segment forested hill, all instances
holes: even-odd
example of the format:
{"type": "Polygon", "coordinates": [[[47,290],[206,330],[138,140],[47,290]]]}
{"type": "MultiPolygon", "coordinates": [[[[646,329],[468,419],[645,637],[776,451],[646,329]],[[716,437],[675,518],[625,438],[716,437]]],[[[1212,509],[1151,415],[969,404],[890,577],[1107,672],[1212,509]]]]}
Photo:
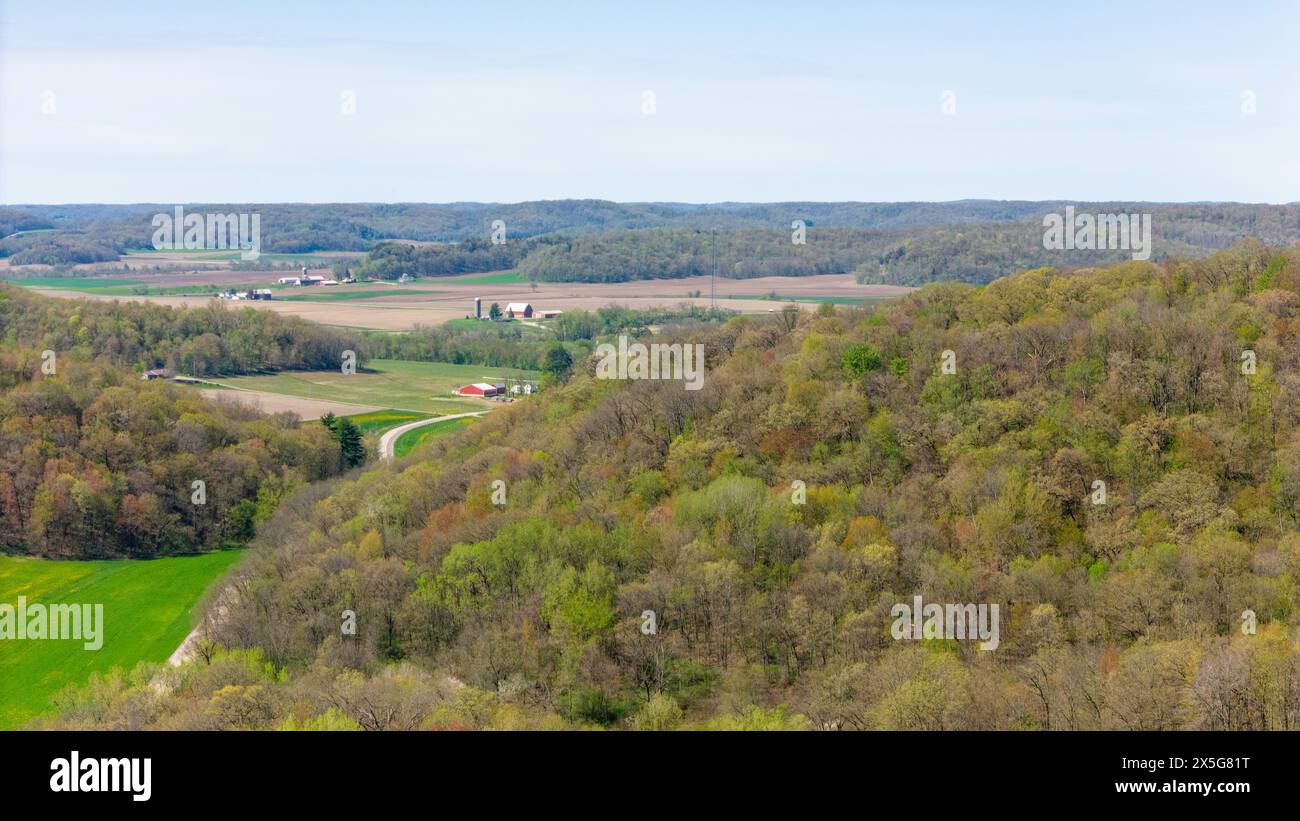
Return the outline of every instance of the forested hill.
{"type": "Polygon", "coordinates": [[[0,239],[20,232],[46,230],[54,228],[53,222],[28,212],[10,208],[0,207],[0,239]]]}
{"type": "Polygon", "coordinates": [[[567,384],[505,409],[408,460],[291,499],[262,531],[216,636],[229,650],[190,665],[159,692],[149,671],[98,681],[61,701],[57,726],[414,728],[505,727],[1008,729],[1271,729],[1300,727],[1300,655],[1294,641],[1300,589],[1300,253],[1247,243],[1200,261],[1125,264],[1065,274],[1040,268],[978,287],[940,283],[874,309],[791,312],[675,331],[674,340],[706,346],[705,387],[687,392],[681,382],[595,380],[596,360],[576,362],[567,384]],[[999,604],[1000,644],[987,651],[966,640],[895,640],[891,608],[917,596],[932,604],[999,604]],[[356,636],[340,630],[341,611],[356,611],[356,636]]]}
{"type": "Polygon", "coordinates": [[[286,495],[304,483],[326,479],[348,468],[341,440],[317,423],[301,423],[291,414],[267,416],[239,405],[204,399],[197,390],[163,381],[142,381],[141,369],[167,366],[199,375],[287,367],[338,367],[340,349],[357,342],[343,333],[258,310],[234,311],[222,308],[179,310],[153,305],[53,299],[10,286],[0,286],[0,539],[0,552],[69,559],[148,558],[243,545],[286,495]]]}
{"type": "MultiPolygon", "coordinates": [[[[795,219],[806,219],[827,227],[897,227],[1025,220],[1040,216],[1044,209],[1060,210],[1066,202],[998,201],[969,200],[944,203],[820,203],[816,202],[688,204],[678,203],[622,203],[600,200],[553,200],[516,203],[361,203],[343,204],[267,203],[183,204],[187,213],[261,213],[270,251],[364,249],[372,239],[401,239],[438,242],[453,242],[488,237],[492,220],[504,220],[512,237],[523,238],[552,233],[577,234],[669,227],[695,228],[699,230],[784,227],[795,219]]],[[[103,229],[105,233],[132,232],[126,240],[144,244],[153,233],[149,222],[156,213],[171,214],[176,203],[28,205],[0,211],[22,216],[22,221],[71,230],[103,229]]],[[[0,229],[8,223],[0,218],[0,229]]]]}
{"type": "MultiPolygon", "coordinates": [[[[510,237],[523,238],[555,233],[573,235],[656,228],[683,228],[696,230],[785,229],[797,218],[821,227],[890,229],[932,225],[961,225],[1006,222],[1040,221],[1044,213],[1059,212],[1072,203],[1081,212],[1160,212],[1184,222],[1220,223],[1255,232],[1267,231],[1269,223],[1280,219],[1284,226],[1294,231],[1300,204],[1187,203],[965,200],[945,202],[809,202],[696,204],[674,203],[623,203],[601,200],[547,200],[516,203],[357,203],[325,204],[289,203],[184,203],[186,213],[260,212],[268,241],[277,227],[286,245],[310,240],[290,240],[292,236],[319,232],[327,243],[300,250],[342,250],[382,238],[438,242],[453,242],[488,237],[492,220],[505,221],[510,237]]],[[[93,226],[133,228],[142,244],[153,234],[149,222],[156,213],[172,214],[176,203],[142,203],[126,205],[30,205],[0,209],[0,214],[22,215],[23,222],[39,222],[41,226],[83,231],[93,226]]],[[[267,250],[293,250],[269,246],[267,250]]]]}
{"type": "Polygon", "coordinates": [[[253,309],[233,310],[220,305],[180,310],[151,304],[49,298],[11,285],[0,285],[0,546],[0,552],[76,559],[162,556],[243,544],[286,494],[303,483],[328,478],[347,468],[340,444],[320,424],[301,424],[291,415],[269,417],[239,406],[202,399],[196,390],[140,379],[144,369],[163,368],[198,376],[295,368],[338,368],[343,349],[361,350],[357,336],[302,320],[253,309]],[[203,482],[202,494],[196,498],[194,481],[203,482]]]}
{"type": "Polygon", "coordinates": [[[347,468],[339,443],[319,423],[300,423],[290,414],[268,417],[239,405],[206,400],[195,390],[160,381],[142,383],[139,376],[101,362],[88,362],[74,354],[58,358],[53,373],[44,373],[40,351],[5,346],[0,359],[0,552],[64,559],[149,558],[243,545],[277,506],[281,497],[307,482],[328,478],[347,468]]]}
{"type": "Polygon", "coordinates": [[[199,308],[179,308],[123,301],[68,300],[41,296],[21,287],[0,283],[0,337],[5,343],[74,356],[139,371],[164,367],[193,376],[260,372],[285,369],[338,369],[343,350],[361,350],[358,335],[297,318],[249,308],[231,308],[218,302],[199,308]]]}
{"type": "MultiPolygon", "coordinates": [[[[726,203],[699,205],[672,203],[619,203],[596,200],[560,200],[517,203],[389,204],[187,204],[186,213],[258,213],[263,252],[370,251],[359,275],[395,279],[402,275],[435,276],[516,268],[539,280],[600,282],[699,275],[714,269],[729,277],[855,272],[864,281],[908,285],[944,280],[984,283],[1015,269],[1043,266],[1092,266],[1132,258],[1128,250],[1054,252],[1043,248],[1043,218],[1073,204],[1081,214],[1151,214],[1154,258],[1200,257],[1252,236],[1279,246],[1300,241],[1300,205],[969,200],[943,203],[726,203]],[[794,222],[807,224],[805,245],[791,242],[794,222]],[[436,244],[411,248],[410,241],[436,244]]],[[[24,226],[55,228],[0,238],[0,254],[15,264],[69,265],[114,260],[123,252],[151,246],[154,214],[173,214],[174,204],[44,205],[0,210],[0,232],[18,232],[24,226]]]]}

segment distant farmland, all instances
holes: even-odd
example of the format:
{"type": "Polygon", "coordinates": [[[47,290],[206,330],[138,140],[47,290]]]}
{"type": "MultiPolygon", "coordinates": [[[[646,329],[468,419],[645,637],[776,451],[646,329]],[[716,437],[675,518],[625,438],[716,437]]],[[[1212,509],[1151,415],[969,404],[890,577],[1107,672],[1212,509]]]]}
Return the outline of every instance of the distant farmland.
{"type": "Polygon", "coordinates": [[[513,271],[446,277],[428,277],[409,282],[364,282],[328,287],[283,287],[271,284],[286,271],[214,270],[158,273],[133,269],[120,277],[36,278],[11,277],[11,281],[51,295],[146,301],[175,306],[212,305],[214,292],[228,288],[272,287],[273,300],[226,303],[230,308],[267,310],[294,315],[321,323],[352,328],[397,331],[450,322],[467,323],[478,297],[485,315],[493,303],[529,302],[538,310],[594,310],[614,304],[631,309],[674,307],[684,303],[702,307],[710,304],[710,293],[716,288],[717,307],[747,313],[763,313],[792,301],[809,307],[822,301],[845,306],[892,298],[910,292],[910,287],[859,284],[851,273],[795,277],[767,277],[738,280],[719,277],[715,284],[707,277],[603,283],[529,282],[513,271]]]}

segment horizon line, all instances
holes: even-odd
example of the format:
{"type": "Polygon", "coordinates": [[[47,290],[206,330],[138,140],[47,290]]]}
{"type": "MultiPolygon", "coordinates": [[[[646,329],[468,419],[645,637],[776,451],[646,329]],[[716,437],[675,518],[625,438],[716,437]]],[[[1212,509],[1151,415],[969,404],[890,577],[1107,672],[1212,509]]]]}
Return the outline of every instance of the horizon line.
{"type": "Polygon", "coordinates": [[[1047,198],[1041,199],[1013,198],[964,198],[944,200],[905,199],[901,200],[723,200],[704,202],[694,202],[675,200],[615,200],[593,197],[567,197],[550,199],[530,199],[509,201],[481,200],[430,201],[410,200],[192,200],[185,201],[161,200],[117,201],[0,202],[2,208],[78,206],[112,206],[129,207],[138,206],[232,204],[323,206],[330,205],[402,205],[448,207],[483,206],[507,206],[537,203],[560,203],[597,202],[618,205],[653,205],[706,208],[711,207],[783,205],[941,205],[976,203],[1082,204],[1086,203],[1109,204],[1115,203],[1157,205],[1240,205],[1285,207],[1300,205],[1300,201],[1192,200],[1098,199],[1047,198]]]}

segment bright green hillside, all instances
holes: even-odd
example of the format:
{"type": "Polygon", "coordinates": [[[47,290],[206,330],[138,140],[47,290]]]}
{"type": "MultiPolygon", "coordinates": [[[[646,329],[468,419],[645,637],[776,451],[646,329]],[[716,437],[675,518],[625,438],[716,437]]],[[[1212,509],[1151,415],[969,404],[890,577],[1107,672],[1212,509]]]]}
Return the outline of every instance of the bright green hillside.
{"type": "Polygon", "coordinates": [[[80,640],[7,640],[0,643],[0,729],[13,729],[47,708],[50,697],[70,682],[84,683],[92,672],[105,672],[115,666],[131,669],[138,661],[166,661],[189,633],[197,616],[192,610],[208,586],[238,560],[242,551],[223,551],[203,555],[152,560],[58,561],[0,556],[0,603],[16,605],[19,596],[25,596],[28,603],[63,604],[103,603],[103,646],[97,651],[86,650],[80,640]]]}

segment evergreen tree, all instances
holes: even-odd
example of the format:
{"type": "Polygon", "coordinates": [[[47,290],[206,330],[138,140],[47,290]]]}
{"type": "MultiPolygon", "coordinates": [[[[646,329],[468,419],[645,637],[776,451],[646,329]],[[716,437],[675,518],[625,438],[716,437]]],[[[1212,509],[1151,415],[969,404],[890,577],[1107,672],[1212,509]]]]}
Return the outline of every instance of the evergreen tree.
{"type": "Polygon", "coordinates": [[[361,431],[356,426],[349,418],[343,417],[337,421],[336,435],[340,443],[341,453],[345,464],[351,467],[359,465],[365,461],[366,455],[361,431]]]}
{"type": "Polygon", "coordinates": [[[558,381],[563,381],[567,376],[573,360],[571,355],[562,343],[556,342],[547,351],[542,368],[543,372],[558,381]]]}

